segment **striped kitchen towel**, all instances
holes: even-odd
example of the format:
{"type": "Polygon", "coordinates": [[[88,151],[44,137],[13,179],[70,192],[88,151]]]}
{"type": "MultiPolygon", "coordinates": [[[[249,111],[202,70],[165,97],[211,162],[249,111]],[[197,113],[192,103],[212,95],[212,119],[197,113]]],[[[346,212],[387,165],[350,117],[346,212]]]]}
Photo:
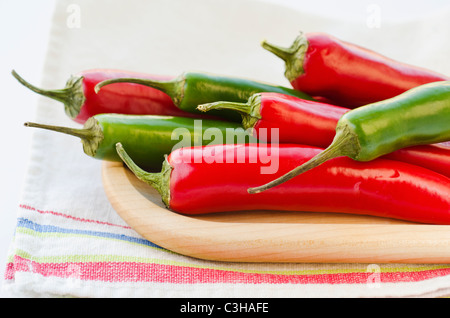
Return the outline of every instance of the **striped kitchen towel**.
{"type": "Polygon", "coordinates": [[[78,217],[68,211],[43,210],[27,205],[21,205],[14,241],[14,246],[7,265],[5,286],[23,296],[130,297],[316,297],[370,297],[441,296],[448,294],[450,267],[445,265],[362,264],[250,264],[204,261],[183,256],[164,249],[141,237],[114,215],[102,220],[95,215],[78,217]]]}
{"type": "MultiPolygon", "coordinates": [[[[101,162],[84,155],[78,139],[46,131],[30,130],[33,134],[31,156],[17,215],[17,225],[6,266],[4,286],[11,293],[20,296],[51,297],[315,297],[392,297],[445,296],[450,293],[450,265],[358,264],[294,264],[213,262],[192,258],[169,251],[140,236],[120,218],[107,199],[102,185],[101,162]]],[[[429,68],[443,67],[450,73],[447,56],[449,41],[434,41],[426,30],[450,30],[447,19],[435,17],[423,32],[418,23],[390,27],[386,26],[375,32],[350,23],[311,16],[282,7],[263,4],[256,6],[251,1],[233,0],[218,1],[194,0],[188,2],[180,0],[129,1],[109,0],[60,0],[56,6],[47,59],[41,87],[62,87],[69,75],[81,70],[100,67],[125,69],[158,74],[176,75],[191,68],[250,77],[286,84],[278,61],[259,48],[259,41],[267,37],[288,43],[300,29],[325,31],[364,44],[369,33],[377,38],[393,39],[406,38],[427,40],[430,45],[419,46],[412,40],[413,50],[403,45],[389,51],[400,59],[407,56],[410,62],[426,61],[429,68]],[[75,27],[68,23],[68,6],[78,5],[81,23],[75,27]],[[276,28],[264,22],[274,16],[283,17],[276,28]],[[433,59],[427,59],[431,50],[436,53],[433,59]]],[[[47,124],[77,126],[64,115],[62,105],[41,97],[38,104],[35,121],[47,124]]],[[[381,47],[381,40],[373,40],[381,47]]]]}

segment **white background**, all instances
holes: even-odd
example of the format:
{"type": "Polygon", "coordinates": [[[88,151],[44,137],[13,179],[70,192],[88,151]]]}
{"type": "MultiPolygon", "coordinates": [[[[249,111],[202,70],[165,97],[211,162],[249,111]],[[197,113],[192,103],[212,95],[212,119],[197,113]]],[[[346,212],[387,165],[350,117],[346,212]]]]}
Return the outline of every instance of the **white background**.
{"type": "MultiPolygon", "coordinates": [[[[53,0],[0,0],[0,24],[1,44],[0,53],[0,109],[1,113],[0,136],[1,140],[0,163],[1,174],[0,181],[0,275],[3,277],[8,249],[13,236],[16,219],[16,213],[26,169],[31,137],[29,130],[23,127],[23,123],[33,119],[38,97],[21,86],[10,74],[12,69],[16,70],[32,83],[39,84],[45,56],[54,2],[53,0]]],[[[343,0],[338,1],[328,0],[260,0],[276,3],[315,14],[320,14],[331,17],[338,15],[347,19],[360,20],[363,24],[368,19],[372,3],[380,9],[381,21],[399,21],[419,18],[440,10],[443,6],[449,6],[448,0],[430,0],[426,1],[396,0],[385,1],[343,0]]],[[[0,291],[1,298],[9,296],[0,291]]]]}

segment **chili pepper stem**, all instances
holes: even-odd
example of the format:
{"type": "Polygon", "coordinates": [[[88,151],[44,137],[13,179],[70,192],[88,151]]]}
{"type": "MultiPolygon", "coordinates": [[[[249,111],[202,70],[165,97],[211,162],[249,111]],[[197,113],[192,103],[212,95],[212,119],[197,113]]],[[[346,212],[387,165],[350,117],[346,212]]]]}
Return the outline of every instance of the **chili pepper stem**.
{"type": "Polygon", "coordinates": [[[355,158],[359,152],[359,144],[357,141],[357,136],[344,126],[343,130],[338,130],[335,138],[331,145],[320,153],[305,163],[299,166],[282,176],[264,185],[248,189],[248,193],[253,194],[262,192],[281,184],[326,162],[337,157],[346,156],[353,158],[355,158]]]}
{"type": "Polygon", "coordinates": [[[146,183],[150,185],[160,193],[162,200],[167,207],[169,207],[170,199],[170,173],[173,169],[168,162],[167,159],[164,161],[163,166],[161,172],[154,173],[150,173],[144,170],[137,165],[128,154],[121,143],[116,143],[116,150],[119,156],[125,164],[137,178],[146,183]]]}
{"type": "Polygon", "coordinates": [[[101,142],[104,138],[102,130],[99,124],[94,118],[90,118],[86,123],[84,128],[82,129],[41,124],[34,123],[30,122],[25,123],[24,126],[29,127],[38,128],[57,132],[81,138],[83,144],[83,148],[86,154],[90,156],[95,157],[98,147],[101,142]]]}
{"type": "Polygon", "coordinates": [[[196,108],[202,112],[206,112],[212,110],[221,110],[223,109],[236,111],[240,113],[242,118],[242,125],[244,129],[254,128],[257,121],[261,119],[260,111],[261,103],[261,98],[260,94],[256,94],[251,97],[247,103],[232,102],[222,101],[200,105],[196,108]]]}
{"type": "Polygon", "coordinates": [[[278,46],[267,42],[266,40],[262,41],[261,46],[265,49],[274,54],[283,60],[286,64],[286,70],[285,75],[288,80],[292,82],[294,80],[299,76],[304,73],[303,64],[306,52],[308,48],[308,41],[306,37],[302,32],[294,41],[291,46],[287,48],[278,46]]]}
{"type": "Polygon", "coordinates": [[[173,102],[177,105],[179,104],[182,98],[182,93],[185,81],[182,77],[169,81],[162,81],[146,79],[136,78],[117,78],[103,81],[99,83],[95,86],[95,92],[97,93],[105,86],[113,84],[122,83],[129,83],[147,86],[153,88],[157,89],[165,93],[172,98],[173,102]]]}
{"type": "Polygon", "coordinates": [[[55,131],[66,134],[78,137],[83,139],[86,138],[90,138],[91,134],[92,133],[88,130],[84,129],[77,129],[66,127],[53,126],[49,125],[40,124],[29,122],[28,122],[24,124],[24,126],[29,127],[38,128],[42,129],[55,131]]]}
{"type": "Polygon", "coordinates": [[[62,102],[65,106],[65,111],[71,118],[75,118],[79,115],[81,108],[85,102],[85,98],[83,88],[83,77],[79,76],[72,76],[67,82],[65,88],[61,89],[49,90],[45,90],[37,87],[24,80],[14,69],[11,74],[23,85],[32,91],[40,95],[62,102]]]}

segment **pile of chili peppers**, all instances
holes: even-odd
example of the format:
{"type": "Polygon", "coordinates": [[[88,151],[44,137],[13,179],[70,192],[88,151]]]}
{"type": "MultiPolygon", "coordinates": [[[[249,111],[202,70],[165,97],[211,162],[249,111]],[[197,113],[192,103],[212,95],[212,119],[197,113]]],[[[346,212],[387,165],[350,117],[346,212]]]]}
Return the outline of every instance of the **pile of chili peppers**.
{"type": "Polygon", "coordinates": [[[378,53],[322,33],[299,34],[290,47],[282,47],[263,41],[262,47],[285,61],[285,75],[291,88],[253,80],[202,73],[187,72],[177,77],[145,74],[114,70],[88,70],[70,78],[64,88],[48,90],[33,86],[13,71],[13,77],[30,90],[63,103],[66,114],[84,127],[75,128],[29,123],[24,125],[63,133],[81,138],[84,152],[91,157],[103,160],[123,162],[138,178],[155,187],[169,211],[188,215],[256,210],[325,212],[363,214],[429,224],[450,224],[450,77],[388,58],[378,53]]]}

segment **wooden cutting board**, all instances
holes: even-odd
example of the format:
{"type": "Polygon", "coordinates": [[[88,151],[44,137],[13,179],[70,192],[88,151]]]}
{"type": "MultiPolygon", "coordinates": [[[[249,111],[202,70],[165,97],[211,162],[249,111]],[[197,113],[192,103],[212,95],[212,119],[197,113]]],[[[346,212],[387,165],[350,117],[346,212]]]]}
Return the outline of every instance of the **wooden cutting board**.
{"type": "Polygon", "coordinates": [[[317,213],[264,211],[214,214],[199,216],[184,216],[166,209],[161,201],[159,194],[151,187],[138,179],[125,167],[120,163],[104,162],[102,168],[104,189],[113,207],[129,226],[149,241],[174,252],[196,258],[219,261],[246,262],[371,263],[450,263],[450,226],[427,225],[382,218],[331,213],[317,213]]]}

